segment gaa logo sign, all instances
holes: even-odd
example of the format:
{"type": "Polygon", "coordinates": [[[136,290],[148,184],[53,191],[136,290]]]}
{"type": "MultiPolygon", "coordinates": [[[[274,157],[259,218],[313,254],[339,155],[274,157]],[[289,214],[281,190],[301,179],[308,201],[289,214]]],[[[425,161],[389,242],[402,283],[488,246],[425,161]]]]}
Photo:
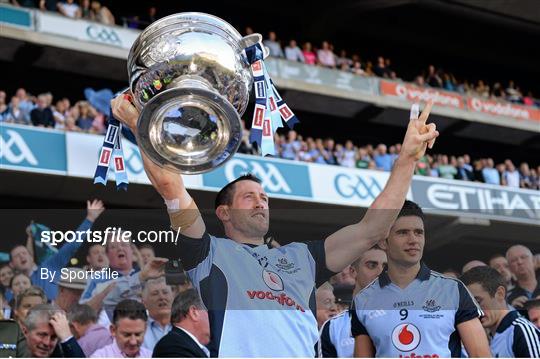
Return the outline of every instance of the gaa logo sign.
{"type": "Polygon", "coordinates": [[[417,327],[412,324],[408,323],[402,323],[395,327],[392,333],[392,343],[398,350],[406,352],[411,351],[418,347],[421,339],[420,333],[417,327]]]}
{"type": "Polygon", "coordinates": [[[122,45],[122,41],[116,32],[112,29],[100,26],[94,25],[89,25],[86,30],[86,32],[89,38],[94,41],[104,43],[116,45],[122,45]]]}

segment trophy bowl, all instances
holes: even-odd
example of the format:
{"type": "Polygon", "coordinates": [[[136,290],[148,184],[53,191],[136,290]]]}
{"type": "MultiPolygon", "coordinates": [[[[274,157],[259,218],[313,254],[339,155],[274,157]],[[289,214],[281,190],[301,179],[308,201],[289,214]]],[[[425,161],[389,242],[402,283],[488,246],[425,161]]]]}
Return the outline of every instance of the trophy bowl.
{"type": "Polygon", "coordinates": [[[239,147],[242,137],[242,127],[240,119],[248,104],[253,77],[244,52],[245,48],[263,40],[259,33],[243,37],[229,24],[220,18],[204,13],[189,12],[170,15],[153,23],[142,32],[133,44],[128,57],[128,67],[129,85],[134,97],[134,103],[140,112],[137,127],[137,141],[141,150],[156,164],[168,170],[184,174],[195,174],[209,171],[231,158],[239,147]]]}

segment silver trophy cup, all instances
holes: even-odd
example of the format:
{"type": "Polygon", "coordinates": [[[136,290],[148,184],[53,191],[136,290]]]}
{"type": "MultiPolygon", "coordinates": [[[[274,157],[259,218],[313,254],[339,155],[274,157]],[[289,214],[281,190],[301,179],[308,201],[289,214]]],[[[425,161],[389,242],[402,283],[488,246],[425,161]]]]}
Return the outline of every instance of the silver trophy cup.
{"type": "Polygon", "coordinates": [[[209,171],[230,159],[239,147],[242,137],[242,128],[240,118],[247,106],[253,78],[243,50],[247,47],[261,41],[261,35],[255,34],[243,38],[230,24],[219,18],[208,14],[191,12],[171,15],[154,22],[141,33],[132,46],[128,59],[129,82],[135,105],[140,111],[137,140],[140,148],[153,162],[166,169],[185,174],[194,174],[209,171]]]}

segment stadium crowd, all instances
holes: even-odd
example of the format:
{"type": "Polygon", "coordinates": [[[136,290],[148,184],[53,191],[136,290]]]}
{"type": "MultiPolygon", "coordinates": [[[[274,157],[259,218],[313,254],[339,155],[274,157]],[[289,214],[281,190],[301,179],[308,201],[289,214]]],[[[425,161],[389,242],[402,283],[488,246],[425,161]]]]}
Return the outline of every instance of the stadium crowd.
{"type": "MultiPolygon", "coordinates": [[[[398,74],[397,68],[390,58],[379,55],[376,60],[372,59],[363,59],[357,54],[350,55],[346,49],[336,51],[332,43],[324,40],[319,47],[307,41],[300,46],[295,39],[290,39],[286,46],[277,36],[276,32],[270,31],[264,41],[270,52],[270,56],[287,59],[291,61],[345,71],[362,76],[375,76],[395,80],[402,80],[398,74]]],[[[436,88],[457,92],[463,95],[481,97],[487,99],[495,99],[528,106],[540,107],[540,100],[535,98],[531,91],[525,91],[511,79],[505,85],[501,80],[490,84],[484,80],[480,79],[475,82],[467,79],[460,79],[452,73],[434,65],[429,65],[413,79],[402,79],[405,81],[412,82],[418,86],[436,88]]],[[[137,14],[121,17],[121,21],[116,21],[111,11],[98,0],[67,0],[63,1],[55,0],[3,0],[2,2],[20,6],[55,12],[71,18],[95,21],[108,25],[113,25],[121,22],[123,26],[135,29],[143,29],[162,16],[155,5],[148,6],[146,14],[137,14]]],[[[247,36],[254,32],[253,28],[248,26],[244,32],[247,36]]]]}
{"type": "MultiPolygon", "coordinates": [[[[9,249],[9,261],[0,265],[0,340],[12,355],[28,357],[149,357],[204,357],[209,356],[205,344],[209,342],[210,332],[206,311],[186,272],[178,273],[175,284],[170,286],[164,276],[163,266],[167,259],[156,257],[152,246],[118,242],[110,240],[104,245],[100,243],[85,244],[74,242],[66,243],[57,250],[40,242],[41,233],[50,228],[32,222],[26,230],[27,240],[9,249]],[[105,272],[108,268],[121,272],[120,279],[88,279],[83,275],[90,270],[105,272]],[[188,350],[179,343],[182,333],[189,333],[197,344],[188,350]],[[43,280],[43,270],[60,272],[62,267],[65,274],[53,281],[43,280]],[[86,254],[84,263],[77,267],[69,267],[72,259],[82,252],[86,254]],[[165,345],[156,345],[161,340],[165,345]]],[[[540,254],[534,255],[526,246],[514,245],[504,253],[485,258],[480,257],[465,264],[461,270],[449,269],[443,273],[446,277],[461,278],[468,284],[479,280],[478,275],[466,274],[477,267],[490,267],[499,273],[504,285],[507,304],[523,312],[540,329],[540,254]]],[[[367,251],[356,261],[318,287],[316,294],[316,320],[321,329],[334,317],[338,318],[346,313],[353,299],[353,293],[357,293],[380,275],[386,265],[387,255],[381,248],[377,247],[367,251]]],[[[87,215],[77,230],[84,234],[105,211],[103,201],[87,201],[87,215]]],[[[327,357],[325,331],[321,330],[320,355],[327,357]]]]}
{"type": "MultiPolygon", "coordinates": [[[[23,88],[19,88],[7,104],[7,92],[0,90],[0,122],[52,128],[60,130],[101,134],[106,132],[106,116],[85,100],[77,101],[73,106],[68,98],[62,98],[55,101],[53,95],[49,92],[33,96],[23,88]]],[[[401,144],[386,145],[381,143],[374,147],[371,143],[359,146],[348,139],[344,144],[336,143],[334,139],[306,138],[290,130],[287,134],[276,134],[276,157],[291,160],[343,166],[345,167],[377,170],[389,172],[401,148],[401,144]]],[[[472,159],[467,153],[460,156],[441,154],[425,155],[417,164],[416,174],[426,176],[480,182],[517,188],[540,189],[540,166],[533,168],[523,161],[518,167],[509,159],[497,164],[490,158],[472,159]]],[[[249,130],[244,127],[244,136],[239,153],[256,154],[257,150],[249,143],[249,130]]]]}

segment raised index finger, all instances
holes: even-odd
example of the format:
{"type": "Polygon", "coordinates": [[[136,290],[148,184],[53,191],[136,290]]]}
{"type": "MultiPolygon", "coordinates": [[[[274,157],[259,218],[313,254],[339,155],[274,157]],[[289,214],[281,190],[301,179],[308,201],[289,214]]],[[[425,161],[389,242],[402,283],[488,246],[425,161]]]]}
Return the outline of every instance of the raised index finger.
{"type": "Polygon", "coordinates": [[[428,118],[433,105],[433,101],[431,100],[429,100],[426,105],[424,109],[418,119],[418,120],[421,124],[425,124],[428,118]]]}

